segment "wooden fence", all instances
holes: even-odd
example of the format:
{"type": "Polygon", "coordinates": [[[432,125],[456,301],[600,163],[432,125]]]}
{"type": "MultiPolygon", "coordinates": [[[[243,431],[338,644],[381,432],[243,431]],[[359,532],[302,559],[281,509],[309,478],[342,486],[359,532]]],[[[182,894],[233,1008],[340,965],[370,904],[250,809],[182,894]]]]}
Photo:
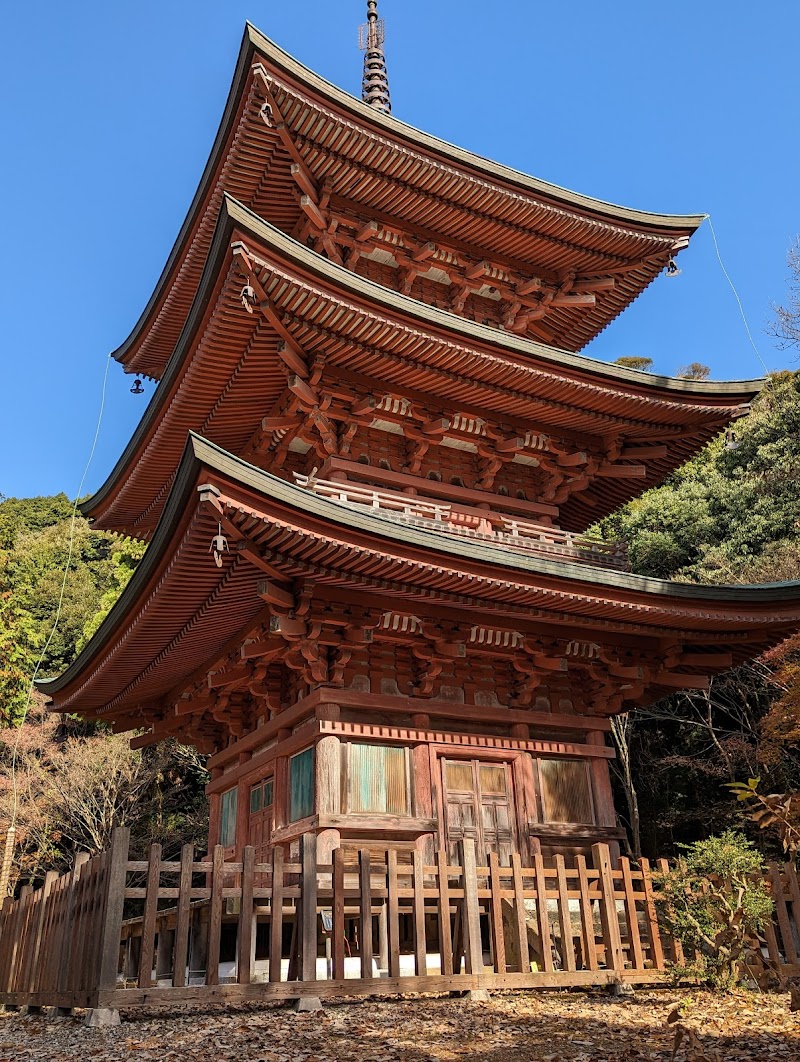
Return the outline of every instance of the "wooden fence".
{"type": "MultiPolygon", "coordinates": [[[[225,862],[222,847],[200,862],[188,845],[178,861],[163,860],[160,846],[153,846],[148,861],[129,860],[127,830],[117,830],[110,850],[89,860],[84,858],[64,877],[49,876],[42,888],[5,901],[0,914],[0,1003],[19,1006],[124,1007],[195,1000],[199,1002],[568,986],[661,980],[670,960],[681,961],[680,949],[658,927],[650,864],[612,863],[607,845],[594,845],[590,864],[580,855],[570,867],[558,856],[550,868],[537,856],[532,867],[523,867],[517,855],[506,868],[493,856],[487,866],[476,866],[474,843],[465,840],[456,866],[440,851],[434,865],[425,865],[418,852],[368,849],[335,849],[331,865],[317,865],[315,836],[302,838],[299,862],[286,862],[283,850],[276,848],[269,863],[256,864],[254,849],[246,848],[241,862],[225,862]]],[[[768,878],[776,903],[774,923],[764,937],[769,956],[784,972],[800,971],[800,889],[794,867],[772,867],[768,878]]]]}

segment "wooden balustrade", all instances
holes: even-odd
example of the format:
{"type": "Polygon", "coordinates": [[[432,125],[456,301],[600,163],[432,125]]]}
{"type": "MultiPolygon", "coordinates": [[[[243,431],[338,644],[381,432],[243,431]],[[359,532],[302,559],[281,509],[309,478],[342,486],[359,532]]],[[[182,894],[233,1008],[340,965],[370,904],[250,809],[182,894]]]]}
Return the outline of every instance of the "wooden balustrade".
{"type": "MultiPolygon", "coordinates": [[[[200,860],[187,845],[178,860],[163,860],[160,846],[154,844],[146,861],[128,859],[128,831],[118,830],[110,852],[78,861],[73,871],[59,878],[50,875],[42,888],[5,901],[0,914],[0,1003],[19,1006],[126,1007],[157,1003],[367,995],[384,993],[543,987],[660,982],[670,961],[682,961],[680,949],[659,928],[650,865],[612,859],[607,845],[594,845],[590,863],[580,855],[570,865],[559,855],[549,867],[537,856],[532,867],[523,867],[517,854],[506,867],[492,854],[487,866],[476,865],[474,842],[464,841],[456,864],[441,850],[432,865],[424,863],[419,851],[349,847],[335,849],[330,864],[317,865],[315,835],[303,837],[297,862],[277,848],[268,863],[256,863],[254,849],[246,848],[240,862],[226,862],[222,847],[200,860]]],[[[800,888],[794,866],[772,866],[767,879],[776,903],[775,918],[764,937],[769,959],[782,973],[800,973],[800,888]]]]}
{"type": "Polygon", "coordinates": [[[450,504],[429,501],[417,496],[380,490],[362,484],[325,480],[293,473],[297,484],[323,497],[346,504],[368,507],[392,518],[442,531],[520,550],[594,566],[629,571],[630,567],[625,543],[611,543],[496,512],[474,510],[474,516],[462,512],[450,504]]]}

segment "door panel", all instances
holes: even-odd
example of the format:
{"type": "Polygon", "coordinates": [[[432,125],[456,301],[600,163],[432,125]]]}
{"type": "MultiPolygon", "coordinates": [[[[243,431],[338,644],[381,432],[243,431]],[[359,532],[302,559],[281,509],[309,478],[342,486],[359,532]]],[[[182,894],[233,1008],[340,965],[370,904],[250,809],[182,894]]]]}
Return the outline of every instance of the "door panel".
{"type": "Polygon", "coordinates": [[[255,859],[257,863],[267,862],[271,845],[271,837],[273,825],[273,801],[274,785],[271,777],[251,787],[250,802],[249,831],[249,844],[255,848],[255,859]]]}
{"type": "Polygon", "coordinates": [[[442,765],[447,813],[447,838],[448,858],[457,859],[458,842],[469,837],[475,841],[478,863],[487,864],[490,851],[496,852],[502,865],[510,865],[511,855],[516,848],[510,764],[482,763],[478,760],[462,761],[444,761],[442,765]]]}

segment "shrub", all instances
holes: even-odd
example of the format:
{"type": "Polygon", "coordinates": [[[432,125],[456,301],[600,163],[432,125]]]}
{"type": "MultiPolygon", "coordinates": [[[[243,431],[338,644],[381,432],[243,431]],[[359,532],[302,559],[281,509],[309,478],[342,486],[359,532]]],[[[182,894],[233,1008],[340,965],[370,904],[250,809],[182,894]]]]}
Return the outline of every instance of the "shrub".
{"type": "Polygon", "coordinates": [[[713,987],[729,989],[740,979],[740,965],[748,948],[757,946],[758,934],[772,917],[772,900],[763,877],[764,863],[755,848],[742,834],[729,829],[722,834],[684,847],[686,855],[679,857],[674,868],[659,876],[657,902],[661,917],[672,935],[682,944],[687,959],[684,965],[674,967],[677,976],[692,976],[713,987]]]}

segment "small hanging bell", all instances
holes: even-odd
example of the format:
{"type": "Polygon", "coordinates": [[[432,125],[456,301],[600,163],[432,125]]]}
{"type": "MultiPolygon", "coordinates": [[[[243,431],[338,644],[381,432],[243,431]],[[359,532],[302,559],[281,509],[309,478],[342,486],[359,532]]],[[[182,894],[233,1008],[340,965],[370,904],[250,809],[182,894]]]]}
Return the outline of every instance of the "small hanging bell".
{"type": "Polygon", "coordinates": [[[735,430],[731,428],[729,428],[726,433],[725,448],[728,451],[735,451],[739,449],[740,445],[735,430]]]}
{"type": "Polygon", "coordinates": [[[144,393],[144,388],[141,379],[137,377],[134,382],[130,389],[130,393],[137,395],[144,393]]]}
{"type": "Polygon", "coordinates": [[[221,525],[220,523],[217,535],[213,536],[209,550],[213,555],[215,563],[218,568],[222,568],[222,554],[230,551],[226,537],[222,533],[221,525]]]}
{"type": "Polygon", "coordinates": [[[675,258],[670,258],[665,269],[665,275],[669,278],[675,278],[681,275],[682,271],[678,266],[674,259],[675,258]]]}

